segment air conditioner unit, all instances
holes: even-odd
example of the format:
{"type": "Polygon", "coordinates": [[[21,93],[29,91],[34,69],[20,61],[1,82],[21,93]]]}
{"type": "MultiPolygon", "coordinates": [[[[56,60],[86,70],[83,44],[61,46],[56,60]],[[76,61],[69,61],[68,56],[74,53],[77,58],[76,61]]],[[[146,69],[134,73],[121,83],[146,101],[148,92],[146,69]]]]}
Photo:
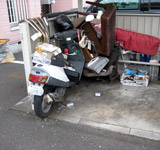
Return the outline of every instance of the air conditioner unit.
{"type": "Polygon", "coordinates": [[[54,4],[55,2],[55,0],[41,0],[41,3],[42,5],[47,4],[54,4]]]}

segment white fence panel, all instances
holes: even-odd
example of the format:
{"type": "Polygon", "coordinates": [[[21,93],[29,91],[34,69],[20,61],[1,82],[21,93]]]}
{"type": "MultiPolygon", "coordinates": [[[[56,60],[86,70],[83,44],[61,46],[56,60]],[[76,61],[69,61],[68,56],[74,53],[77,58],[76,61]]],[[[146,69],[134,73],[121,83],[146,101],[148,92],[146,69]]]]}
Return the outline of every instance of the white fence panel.
{"type": "Polygon", "coordinates": [[[154,14],[153,15],[147,14],[117,14],[116,19],[116,27],[124,29],[127,29],[132,30],[137,32],[146,34],[155,36],[160,38],[160,15],[154,14]]]}

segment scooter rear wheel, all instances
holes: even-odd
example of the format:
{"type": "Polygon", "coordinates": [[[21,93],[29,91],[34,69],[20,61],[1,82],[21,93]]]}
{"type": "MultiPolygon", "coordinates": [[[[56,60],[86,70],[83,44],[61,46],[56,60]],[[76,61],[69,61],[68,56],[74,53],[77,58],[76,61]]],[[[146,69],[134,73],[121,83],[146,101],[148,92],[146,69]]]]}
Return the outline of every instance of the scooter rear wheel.
{"type": "Polygon", "coordinates": [[[34,110],[37,116],[41,118],[47,118],[49,115],[51,113],[53,104],[51,103],[47,103],[46,100],[47,102],[46,98],[48,97],[48,94],[44,94],[41,96],[36,96],[35,94],[34,99],[34,110]]]}

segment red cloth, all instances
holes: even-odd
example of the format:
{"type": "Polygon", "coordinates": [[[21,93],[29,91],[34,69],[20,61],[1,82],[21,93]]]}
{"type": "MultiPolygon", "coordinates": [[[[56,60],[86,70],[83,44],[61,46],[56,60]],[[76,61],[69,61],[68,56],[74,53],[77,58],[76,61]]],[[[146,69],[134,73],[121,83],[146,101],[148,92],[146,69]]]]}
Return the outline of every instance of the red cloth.
{"type": "Polygon", "coordinates": [[[122,43],[122,47],[127,50],[130,50],[141,53],[148,55],[156,55],[159,47],[160,41],[160,39],[156,37],[144,34],[139,33],[132,31],[116,28],[116,41],[118,41],[122,43]]]}

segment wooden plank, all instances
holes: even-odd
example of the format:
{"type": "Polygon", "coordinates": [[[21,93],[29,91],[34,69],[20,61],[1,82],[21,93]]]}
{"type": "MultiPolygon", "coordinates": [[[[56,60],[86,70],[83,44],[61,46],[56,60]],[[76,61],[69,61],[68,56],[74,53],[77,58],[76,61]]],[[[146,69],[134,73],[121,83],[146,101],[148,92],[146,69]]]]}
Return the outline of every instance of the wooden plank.
{"type": "Polygon", "coordinates": [[[124,28],[127,29],[131,29],[131,17],[129,16],[125,16],[124,19],[124,28]]]}
{"type": "Polygon", "coordinates": [[[145,20],[143,16],[138,16],[138,27],[137,31],[140,33],[144,33],[145,29],[145,20]]]}
{"type": "Polygon", "coordinates": [[[118,18],[117,27],[120,28],[124,28],[124,18],[125,17],[121,16],[116,17],[118,18]]]}
{"type": "Polygon", "coordinates": [[[153,18],[151,17],[146,17],[144,18],[145,20],[145,28],[144,33],[150,35],[152,34],[152,24],[153,18]]]}
{"type": "Polygon", "coordinates": [[[115,24],[117,28],[118,26],[118,16],[116,16],[116,21],[115,24]]]}
{"type": "Polygon", "coordinates": [[[131,16],[131,30],[136,31],[137,33],[138,29],[138,17],[136,16],[131,16]]]}
{"type": "MultiPolygon", "coordinates": [[[[158,34],[159,32],[158,36],[160,39],[160,27],[158,29],[159,31],[158,34]]],[[[159,25],[160,23],[160,16],[159,18],[159,25]]]]}
{"type": "Polygon", "coordinates": [[[160,21],[159,17],[153,17],[152,26],[152,35],[158,37],[159,37],[159,31],[160,25],[160,21]]]}

